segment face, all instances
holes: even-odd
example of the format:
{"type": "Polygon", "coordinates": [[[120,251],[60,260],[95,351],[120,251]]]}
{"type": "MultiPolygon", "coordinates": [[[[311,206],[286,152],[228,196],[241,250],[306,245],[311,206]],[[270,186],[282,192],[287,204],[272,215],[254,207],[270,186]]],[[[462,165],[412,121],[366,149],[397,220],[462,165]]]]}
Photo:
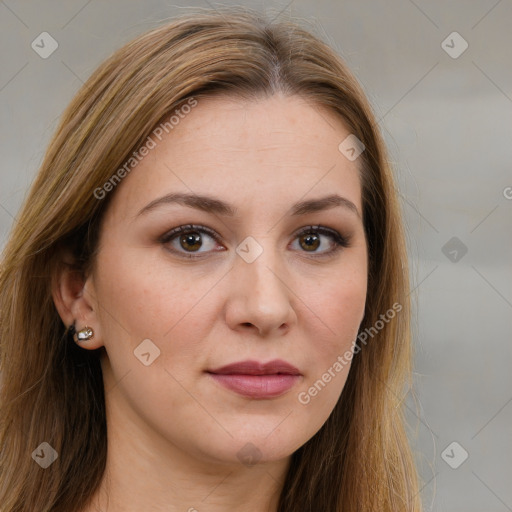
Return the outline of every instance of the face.
{"type": "Polygon", "coordinates": [[[361,187],[357,160],[349,161],[337,147],[351,133],[340,119],[300,98],[277,96],[248,102],[220,97],[203,99],[158,142],[118,186],[102,222],[99,251],[94,270],[85,282],[85,295],[91,300],[91,316],[86,317],[106,351],[102,363],[107,392],[107,407],[115,411],[116,422],[131,422],[141,434],[160,439],[198,459],[234,463],[257,459],[270,461],[285,458],[311,438],[326,421],[342,392],[350,366],[350,353],[364,314],[367,286],[367,249],[362,219],[361,187]]]}

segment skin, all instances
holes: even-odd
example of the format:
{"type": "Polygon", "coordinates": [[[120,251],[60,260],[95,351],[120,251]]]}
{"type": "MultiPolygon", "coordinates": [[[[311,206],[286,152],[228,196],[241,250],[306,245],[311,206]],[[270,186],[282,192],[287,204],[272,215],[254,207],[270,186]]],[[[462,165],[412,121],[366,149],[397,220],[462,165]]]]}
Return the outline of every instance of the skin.
{"type": "Polygon", "coordinates": [[[104,347],[102,362],[106,394],[108,438],[107,472],[100,488],[87,511],[209,511],[242,510],[252,512],[275,511],[291,455],[323,426],[341,394],[351,364],[346,365],[306,406],[298,401],[298,394],[309,389],[345,351],[351,350],[364,314],[367,288],[367,247],[361,215],[362,209],[358,161],[348,161],[337,146],[351,133],[339,118],[297,96],[276,95],[248,102],[225,97],[204,98],[120,183],[102,222],[99,251],[94,270],[85,280],[63,271],[54,290],[54,301],[65,324],[94,328],[94,339],[79,343],[88,350],[104,347]],[[264,362],[282,358],[300,369],[301,376],[291,390],[276,398],[260,400],[244,397],[219,385],[204,370],[247,359],[264,362]],[[137,216],[146,204],[171,192],[203,194],[221,199],[239,210],[234,217],[205,212],[178,204],[167,204],[137,216]],[[211,228],[219,235],[220,243],[201,232],[201,258],[193,261],[182,256],[194,252],[180,244],[180,236],[163,244],[159,238],[173,228],[190,223],[211,228]],[[298,201],[323,197],[335,193],[353,202],[359,215],[347,208],[339,207],[292,217],[289,209],[298,201]],[[320,243],[311,253],[298,232],[303,227],[320,224],[350,237],[350,245],[322,258],[336,245],[328,235],[319,234],[320,243]],[[236,247],[250,235],[264,251],[250,264],[237,254],[236,247]],[[133,353],[144,339],[151,339],[161,354],[147,367],[133,353]],[[259,459],[255,465],[241,462],[237,455],[248,442],[257,448],[244,448],[259,459]]]}

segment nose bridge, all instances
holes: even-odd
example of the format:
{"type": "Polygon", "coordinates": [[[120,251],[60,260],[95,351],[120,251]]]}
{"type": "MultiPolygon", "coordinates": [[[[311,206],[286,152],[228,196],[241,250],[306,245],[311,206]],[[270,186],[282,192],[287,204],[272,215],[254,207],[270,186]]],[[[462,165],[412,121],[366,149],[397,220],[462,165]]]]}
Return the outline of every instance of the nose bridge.
{"type": "Polygon", "coordinates": [[[269,254],[272,250],[267,250],[255,261],[253,263],[243,265],[244,271],[248,276],[251,281],[253,290],[257,292],[268,294],[273,294],[281,292],[282,282],[279,281],[276,272],[276,266],[275,257],[269,254]]]}
{"type": "Polygon", "coordinates": [[[258,294],[282,292],[281,288],[283,284],[278,278],[278,269],[282,267],[279,263],[279,256],[273,244],[272,236],[262,237],[260,236],[257,241],[254,237],[248,237],[245,241],[241,243],[237,249],[238,257],[235,265],[238,267],[240,274],[250,287],[252,291],[258,294]]]}
{"type": "Polygon", "coordinates": [[[291,318],[292,309],[290,291],[285,284],[286,278],[284,267],[281,263],[279,254],[275,247],[272,236],[256,238],[249,237],[238,246],[233,275],[234,282],[231,299],[237,303],[237,323],[252,324],[262,331],[280,327],[284,323],[288,323],[291,318]]]}

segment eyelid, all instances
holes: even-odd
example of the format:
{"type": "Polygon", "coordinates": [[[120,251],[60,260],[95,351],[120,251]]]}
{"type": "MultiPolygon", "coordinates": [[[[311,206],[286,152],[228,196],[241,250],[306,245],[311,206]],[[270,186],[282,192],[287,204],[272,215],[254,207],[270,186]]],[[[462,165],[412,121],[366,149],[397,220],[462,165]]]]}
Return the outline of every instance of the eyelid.
{"type": "Polygon", "coordinates": [[[204,232],[213,238],[217,243],[221,243],[219,235],[212,229],[205,226],[201,225],[185,224],[172,229],[167,232],[159,238],[159,241],[164,242],[168,242],[171,238],[180,233],[184,233],[192,231],[204,232]]]}
{"type": "Polygon", "coordinates": [[[337,230],[321,225],[311,225],[300,229],[296,232],[295,232],[294,236],[305,234],[309,232],[316,232],[327,235],[330,235],[341,244],[348,244],[350,242],[351,236],[345,235],[340,234],[337,230]]]}

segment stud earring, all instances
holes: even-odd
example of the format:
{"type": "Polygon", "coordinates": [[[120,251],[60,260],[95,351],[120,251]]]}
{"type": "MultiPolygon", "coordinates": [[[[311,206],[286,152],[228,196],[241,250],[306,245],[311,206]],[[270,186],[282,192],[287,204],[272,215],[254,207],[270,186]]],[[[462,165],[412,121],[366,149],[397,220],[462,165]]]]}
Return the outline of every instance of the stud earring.
{"type": "Polygon", "coordinates": [[[73,340],[77,343],[81,342],[82,341],[88,341],[94,337],[94,332],[92,328],[88,326],[86,326],[82,329],[77,332],[74,327],[74,325],[70,327],[70,331],[71,331],[73,336],[73,340]]]}

